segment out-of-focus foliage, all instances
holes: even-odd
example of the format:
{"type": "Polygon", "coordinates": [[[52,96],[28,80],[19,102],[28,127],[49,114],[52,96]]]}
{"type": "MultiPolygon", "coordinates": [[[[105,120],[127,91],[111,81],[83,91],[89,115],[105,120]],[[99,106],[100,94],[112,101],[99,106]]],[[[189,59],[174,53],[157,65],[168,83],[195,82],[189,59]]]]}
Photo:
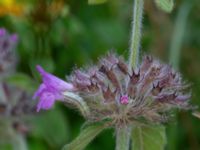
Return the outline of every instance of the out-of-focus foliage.
{"type": "Polygon", "coordinates": [[[174,4],[174,0],[155,0],[155,2],[158,7],[159,8],[164,11],[167,12],[171,12],[173,10],[174,4]]]}
{"type": "Polygon", "coordinates": [[[165,148],[166,144],[166,138],[165,131],[165,127],[161,126],[146,126],[142,127],[138,127],[134,128],[132,132],[132,136],[134,140],[132,142],[132,149],[135,150],[163,150],[165,148]]]}
{"type": "Polygon", "coordinates": [[[0,16],[9,15],[7,14],[12,15],[13,15],[18,17],[24,14],[25,9],[25,5],[19,3],[15,0],[1,0],[0,3],[0,16]]]}
{"type": "MultiPolygon", "coordinates": [[[[164,11],[169,13],[170,12],[173,10],[174,4],[174,0],[154,0],[158,8],[164,11]]],[[[107,2],[107,0],[88,0],[88,4],[101,4],[107,2]]]]}
{"type": "MultiPolygon", "coordinates": [[[[85,65],[90,65],[98,60],[99,57],[111,50],[127,57],[129,44],[129,39],[131,28],[132,4],[134,0],[110,0],[100,5],[88,5],[87,0],[48,0],[12,0],[8,1],[4,0],[0,2],[0,26],[19,34],[19,44],[18,49],[19,63],[17,68],[18,73],[12,75],[8,82],[27,90],[32,93],[40,80],[35,68],[35,64],[40,64],[47,70],[61,77],[68,76],[74,67],[81,67],[85,65]]],[[[70,110],[63,106],[56,104],[56,108],[51,111],[38,113],[32,118],[30,118],[30,131],[27,136],[28,148],[31,150],[50,150],[59,149],[66,143],[73,140],[79,133],[83,120],[78,113],[70,110]]],[[[144,23],[142,41],[142,50],[141,54],[149,53],[158,57],[166,63],[169,59],[169,50],[170,46],[177,14],[182,5],[185,0],[178,0],[174,1],[175,5],[171,14],[165,14],[157,8],[153,0],[145,0],[145,13],[143,23],[144,23]]],[[[181,47],[180,63],[179,70],[192,86],[193,95],[192,100],[194,104],[200,104],[199,98],[200,84],[200,29],[199,31],[200,21],[199,12],[200,8],[200,4],[198,0],[187,0],[192,7],[188,15],[186,23],[186,28],[183,32],[183,41],[181,47]]],[[[171,125],[167,125],[167,149],[172,150],[183,149],[189,149],[196,150],[200,149],[200,120],[194,117],[189,113],[182,112],[177,115],[177,119],[171,120],[171,125]]],[[[115,140],[112,129],[104,132],[89,145],[85,150],[109,150],[114,149],[115,140]]],[[[11,146],[4,144],[4,150],[11,149],[11,146]]],[[[104,0],[91,0],[90,3],[95,2],[101,2],[104,0]]]]}
{"type": "Polygon", "coordinates": [[[108,0],[88,0],[88,3],[91,4],[100,4],[106,2],[108,0]]]}
{"type": "Polygon", "coordinates": [[[101,123],[97,124],[98,123],[94,124],[91,124],[83,129],[80,133],[78,137],[70,143],[64,146],[63,149],[63,150],[67,150],[71,149],[76,150],[81,150],[85,149],[86,146],[101,132],[106,126],[106,125],[101,123]]]}

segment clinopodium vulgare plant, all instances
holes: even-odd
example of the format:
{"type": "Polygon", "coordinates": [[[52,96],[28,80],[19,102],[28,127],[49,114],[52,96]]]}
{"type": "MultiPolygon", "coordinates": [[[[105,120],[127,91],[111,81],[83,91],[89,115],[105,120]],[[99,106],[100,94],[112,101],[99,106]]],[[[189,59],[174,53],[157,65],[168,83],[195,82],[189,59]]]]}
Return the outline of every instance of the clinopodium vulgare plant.
{"type": "Polygon", "coordinates": [[[39,97],[39,102],[37,106],[37,112],[41,109],[50,109],[56,100],[58,100],[64,103],[68,106],[73,106],[77,108],[88,122],[92,123],[101,122],[106,122],[107,126],[118,128],[125,128],[132,125],[159,124],[165,123],[167,121],[171,111],[176,108],[183,109],[188,109],[192,107],[187,103],[190,97],[190,93],[188,93],[188,86],[182,79],[180,74],[175,71],[168,65],[163,64],[149,56],[144,57],[141,64],[135,69],[128,69],[128,64],[124,61],[122,57],[118,57],[114,54],[108,54],[106,57],[102,58],[97,66],[92,66],[86,70],[74,70],[74,72],[69,78],[68,83],[46,72],[38,65],[37,68],[43,78],[43,82],[35,94],[35,97],[39,97]]]}
{"type": "MultiPolygon", "coordinates": [[[[131,145],[132,150],[163,150],[166,143],[165,130],[163,124],[168,121],[174,109],[182,109],[186,110],[192,108],[188,102],[191,97],[188,84],[182,80],[181,74],[172,69],[169,65],[164,64],[150,56],[144,56],[141,62],[139,64],[139,53],[142,23],[143,5],[143,0],[134,0],[134,8],[131,40],[129,60],[128,62],[114,53],[111,52],[100,60],[98,65],[90,67],[86,69],[78,69],[73,71],[72,75],[70,75],[67,82],[60,79],[51,74],[47,73],[41,66],[36,66],[43,79],[43,81],[33,98],[39,98],[39,102],[37,106],[37,112],[41,109],[50,109],[54,105],[55,101],[60,101],[69,107],[73,107],[79,110],[86,121],[86,123],[78,137],[73,141],[71,143],[64,146],[63,150],[81,150],[85,148],[89,142],[103,130],[106,128],[114,128],[116,136],[116,150],[129,150],[131,145]]],[[[173,0],[155,0],[158,7],[167,12],[171,11],[173,7],[173,0]]],[[[99,1],[89,1],[91,3],[99,3],[99,1]]]]}

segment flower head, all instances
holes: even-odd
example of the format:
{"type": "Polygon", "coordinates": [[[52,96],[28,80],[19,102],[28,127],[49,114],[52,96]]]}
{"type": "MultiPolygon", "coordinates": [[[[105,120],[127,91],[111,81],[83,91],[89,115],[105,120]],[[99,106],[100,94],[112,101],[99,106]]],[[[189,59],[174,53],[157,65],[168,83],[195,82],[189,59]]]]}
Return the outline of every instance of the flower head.
{"type": "Polygon", "coordinates": [[[41,75],[43,79],[43,83],[40,85],[39,89],[35,92],[34,99],[39,96],[40,100],[37,106],[37,111],[39,111],[41,109],[50,109],[53,105],[56,100],[60,100],[64,99],[64,97],[62,93],[66,91],[70,91],[74,90],[74,89],[73,85],[62,80],[51,74],[46,72],[41,66],[37,66],[37,69],[38,71],[41,75]]]}
{"type": "Polygon", "coordinates": [[[77,90],[75,91],[82,97],[83,97],[89,108],[91,112],[89,117],[87,118],[91,121],[99,121],[110,118],[109,119],[113,120],[113,124],[117,125],[121,125],[129,123],[133,121],[142,122],[147,122],[158,123],[165,122],[164,116],[167,116],[170,111],[175,108],[187,109],[189,108],[188,101],[191,95],[186,92],[187,86],[182,80],[181,75],[173,70],[170,66],[163,64],[149,56],[145,56],[142,61],[141,65],[138,66],[138,68],[130,70],[128,68],[128,64],[122,59],[113,54],[109,54],[109,55],[101,59],[99,64],[96,66],[91,68],[86,71],[75,70],[73,75],[71,77],[71,81],[77,90]]]}
{"type": "Polygon", "coordinates": [[[166,116],[175,108],[187,109],[191,108],[188,103],[190,96],[187,91],[188,85],[183,82],[180,74],[174,71],[170,66],[163,64],[149,56],[145,56],[138,68],[130,70],[124,59],[113,54],[110,54],[103,58],[102,58],[97,66],[93,66],[85,71],[79,70],[75,70],[73,74],[69,77],[71,83],[67,83],[48,73],[46,73],[39,65],[37,68],[43,78],[43,82],[35,95],[36,97],[40,97],[40,101],[38,105],[38,112],[40,108],[47,109],[51,108],[56,99],[64,100],[68,104],[72,104],[78,107],[83,115],[88,121],[95,122],[106,120],[111,120],[111,125],[121,126],[126,125],[132,122],[147,123],[147,122],[156,123],[161,123],[166,121],[166,116]]]}

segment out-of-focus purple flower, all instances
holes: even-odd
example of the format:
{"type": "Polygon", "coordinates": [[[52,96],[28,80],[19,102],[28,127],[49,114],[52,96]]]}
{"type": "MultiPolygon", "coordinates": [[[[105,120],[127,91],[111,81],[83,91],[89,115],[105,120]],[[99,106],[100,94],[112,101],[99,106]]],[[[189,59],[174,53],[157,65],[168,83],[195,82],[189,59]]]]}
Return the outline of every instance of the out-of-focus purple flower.
{"type": "Polygon", "coordinates": [[[18,42],[18,35],[17,34],[13,34],[10,36],[10,40],[14,42],[18,42]]]}
{"type": "MultiPolygon", "coordinates": [[[[27,119],[25,119],[35,114],[35,102],[31,101],[30,102],[31,97],[31,93],[28,92],[18,87],[5,82],[6,81],[1,81],[0,84],[0,121],[1,127],[0,127],[2,130],[5,126],[3,125],[9,126],[10,129],[19,133],[25,135],[29,132],[30,127],[27,123],[27,119]],[[6,122],[6,124],[5,124],[1,122],[6,122]]],[[[9,132],[5,132],[6,135],[5,136],[7,140],[11,138],[11,134],[9,132]]]]}
{"type": "Polygon", "coordinates": [[[0,36],[4,36],[6,34],[6,30],[4,28],[0,28],[0,36]]]}
{"type": "Polygon", "coordinates": [[[39,102],[37,106],[37,111],[39,111],[41,109],[49,109],[52,107],[56,100],[63,100],[64,98],[63,94],[62,93],[66,91],[72,91],[74,90],[74,86],[71,84],[64,81],[49,73],[45,71],[42,67],[38,65],[37,68],[38,71],[41,75],[43,79],[43,82],[35,93],[33,98],[39,97],[39,102]]]}
{"type": "Polygon", "coordinates": [[[18,42],[18,38],[17,34],[12,34],[10,35],[4,28],[0,28],[0,78],[4,77],[4,76],[9,74],[10,73],[15,69],[17,58],[15,51],[16,46],[18,42]]]}
{"type": "Polygon", "coordinates": [[[18,35],[16,34],[10,34],[5,30],[7,29],[1,28],[0,29],[0,52],[3,53],[10,53],[8,52],[12,51],[13,47],[14,49],[18,41],[18,35]]]}

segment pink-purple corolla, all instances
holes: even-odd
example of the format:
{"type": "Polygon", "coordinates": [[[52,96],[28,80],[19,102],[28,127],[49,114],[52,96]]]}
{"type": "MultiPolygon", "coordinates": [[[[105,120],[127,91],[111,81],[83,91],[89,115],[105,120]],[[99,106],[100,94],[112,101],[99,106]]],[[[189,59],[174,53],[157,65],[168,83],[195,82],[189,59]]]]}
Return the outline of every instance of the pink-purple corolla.
{"type": "Polygon", "coordinates": [[[128,104],[129,100],[128,95],[124,95],[122,96],[121,96],[120,100],[121,104],[128,104]]]}
{"type": "Polygon", "coordinates": [[[41,108],[42,109],[51,109],[54,104],[56,100],[63,100],[64,98],[63,94],[62,93],[66,91],[72,91],[74,90],[74,86],[71,84],[64,81],[49,73],[45,71],[42,67],[38,65],[37,68],[38,71],[41,75],[43,79],[43,82],[35,93],[33,98],[39,97],[39,102],[37,106],[37,112],[39,112],[41,108]]]}

